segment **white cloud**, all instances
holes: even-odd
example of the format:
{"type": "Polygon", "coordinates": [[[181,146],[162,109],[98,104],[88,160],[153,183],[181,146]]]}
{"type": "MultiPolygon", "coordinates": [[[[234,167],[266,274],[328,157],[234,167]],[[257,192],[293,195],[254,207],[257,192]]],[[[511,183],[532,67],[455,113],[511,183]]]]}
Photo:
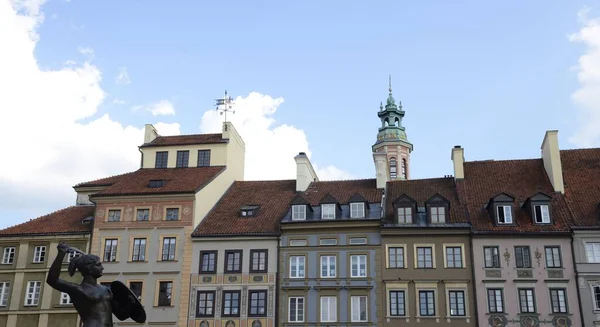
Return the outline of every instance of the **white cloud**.
{"type": "Polygon", "coordinates": [[[119,70],[119,72],[116,78],[116,83],[119,84],[130,84],[131,82],[130,78],[127,71],[126,67],[120,67],[119,70]]]}
{"type": "Polygon", "coordinates": [[[121,99],[116,98],[114,99],[113,100],[113,104],[120,105],[126,104],[127,103],[126,101],[121,99]]]}
{"type": "MultiPolygon", "coordinates": [[[[43,18],[39,10],[42,1],[26,1],[0,0],[0,43],[5,50],[0,52],[0,135],[3,153],[8,154],[0,163],[0,228],[20,222],[14,218],[26,212],[32,215],[22,218],[31,218],[74,203],[75,195],[71,187],[79,182],[134,170],[139,167],[139,153],[136,147],[143,142],[143,129],[124,125],[111,119],[108,113],[93,119],[106,94],[100,87],[101,73],[89,60],[79,65],[74,63],[57,70],[43,70],[39,68],[34,53],[38,38],[36,31],[43,18]]],[[[172,133],[179,131],[179,125],[159,124],[160,128],[172,133]]],[[[93,53],[90,48],[81,48],[86,57],[93,53]]]]}
{"type": "Polygon", "coordinates": [[[350,173],[343,170],[332,165],[324,166],[326,167],[321,168],[317,165],[313,164],[315,170],[320,180],[342,180],[353,179],[357,177],[350,173]]]}
{"type": "Polygon", "coordinates": [[[90,47],[79,47],[78,50],[88,61],[92,61],[94,59],[95,55],[94,50],[90,47]]]}
{"type": "Polygon", "coordinates": [[[580,85],[579,89],[572,94],[572,98],[578,106],[577,117],[580,123],[578,130],[570,137],[570,141],[580,147],[591,147],[600,145],[600,18],[588,18],[590,8],[585,8],[578,13],[579,20],[582,25],[581,29],[577,32],[569,36],[569,41],[574,42],[583,43],[586,47],[585,53],[580,56],[577,67],[577,75],[580,85]]]}
{"type": "MultiPolygon", "coordinates": [[[[296,173],[296,166],[294,158],[299,152],[306,152],[307,156],[311,157],[307,138],[303,130],[287,124],[277,124],[273,116],[280,105],[284,102],[284,98],[275,98],[252,91],[247,97],[237,97],[234,101],[235,114],[228,114],[228,121],[231,121],[242,137],[246,145],[245,168],[245,180],[295,179],[296,173]]],[[[223,116],[213,109],[205,112],[201,120],[200,129],[202,133],[211,133],[220,132],[223,120],[223,116]]],[[[335,179],[350,177],[349,174],[333,166],[327,166],[323,169],[318,169],[317,165],[313,162],[320,180],[335,179]]]]}
{"type": "Polygon", "coordinates": [[[134,111],[143,110],[150,112],[153,116],[166,115],[175,115],[175,110],[173,106],[170,101],[162,100],[156,103],[147,105],[139,105],[132,108],[134,111]]]}

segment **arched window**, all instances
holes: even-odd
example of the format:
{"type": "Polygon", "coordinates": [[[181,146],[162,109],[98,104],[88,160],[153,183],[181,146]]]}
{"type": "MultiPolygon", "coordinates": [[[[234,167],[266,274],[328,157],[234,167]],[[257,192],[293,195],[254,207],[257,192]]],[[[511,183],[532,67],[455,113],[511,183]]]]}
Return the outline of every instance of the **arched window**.
{"type": "Polygon", "coordinates": [[[389,164],[390,168],[390,178],[392,179],[396,179],[397,177],[397,163],[396,158],[390,158],[389,164]]]}
{"type": "Polygon", "coordinates": [[[401,164],[401,175],[403,179],[407,179],[406,168],[406,159],[402,159],[401,164]]]}
{"type": "Polygon", "coordinates": [[[386,127],[389,126],[389,122],[387,118],[386,118],[384,122],[384,126],[386,127]]]}
{"type": "Polygon", "coordinates": [[[400,120],[397,118],[395,118],[395,121],[394,126],[399,127],[400,125],[400,120]]]}

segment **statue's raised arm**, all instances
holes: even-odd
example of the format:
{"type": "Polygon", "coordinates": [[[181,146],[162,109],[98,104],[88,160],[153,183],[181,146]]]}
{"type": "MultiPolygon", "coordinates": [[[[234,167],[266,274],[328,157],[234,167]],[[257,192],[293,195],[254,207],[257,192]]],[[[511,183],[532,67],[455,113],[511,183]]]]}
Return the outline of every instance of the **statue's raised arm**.
{"type": "Polygon", "coordinates": [[[68,294],[83,323],[83,327],[113,327],[112,314],[121,320],[125,320],[129,318],[139,323],[144,323],[146,319],[145,311],[138,299],[133,294],[129,288],[119,281],[112,282],[110,287],[99,285],[96,280],[102,276],[103,268],[98,256],[87,254],[62,242],[57,246],[58,253],[50,269],[46,281],[52,288],[68,294]],[[66,253],[77,253],[81,255],[72,258],[68,268],[69,275],[73,276],[78,270],[83,278],[80,284],[69,282],[59,278],[63,261],[66,253]]]}

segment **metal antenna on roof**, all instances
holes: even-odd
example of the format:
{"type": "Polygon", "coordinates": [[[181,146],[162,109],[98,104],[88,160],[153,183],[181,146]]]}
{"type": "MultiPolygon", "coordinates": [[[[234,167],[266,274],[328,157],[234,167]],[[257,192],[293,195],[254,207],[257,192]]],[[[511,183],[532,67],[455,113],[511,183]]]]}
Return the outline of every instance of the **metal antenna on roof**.
{"type": "Polygon", "coordinates": [[[231,111],[234,115],[236,111],[232,109],[234,103],[232,97],[227,95],[227,90],[225,90],[225,94],[224,97],[219,99],[215,99],[216,103],[216,110],[220,112],[221,115],[224,115],[224,121],[227,122],[227,113],[231,111]]]}

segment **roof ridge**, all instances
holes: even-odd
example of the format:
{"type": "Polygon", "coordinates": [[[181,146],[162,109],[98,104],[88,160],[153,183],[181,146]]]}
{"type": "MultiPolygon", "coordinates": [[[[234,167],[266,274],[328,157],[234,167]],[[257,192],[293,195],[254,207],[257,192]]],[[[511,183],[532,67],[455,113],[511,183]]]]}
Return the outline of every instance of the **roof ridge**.
{"type": "Polygon", "coordinates": [[[510,162],[527,161],[531,161],[542,160],[542,158],[522,158],[518,159],[500,159],[502,160],[490,159],[480,160],[466,161],[463,163],[474,163],[493,162],[510,162]]]}
{"type": "Polygon", "coordinates": [[[89,184],[92,183],[107,179],[119,177],[129,174],[131,174],[143,169],[145,168],[138,168],[137,170],[119,174],[112,175],[107,177],[98,178],[96,179],[78,183],[77,184],[73,186],[73,188],[78,187],[81,185],[89,184]]]}

